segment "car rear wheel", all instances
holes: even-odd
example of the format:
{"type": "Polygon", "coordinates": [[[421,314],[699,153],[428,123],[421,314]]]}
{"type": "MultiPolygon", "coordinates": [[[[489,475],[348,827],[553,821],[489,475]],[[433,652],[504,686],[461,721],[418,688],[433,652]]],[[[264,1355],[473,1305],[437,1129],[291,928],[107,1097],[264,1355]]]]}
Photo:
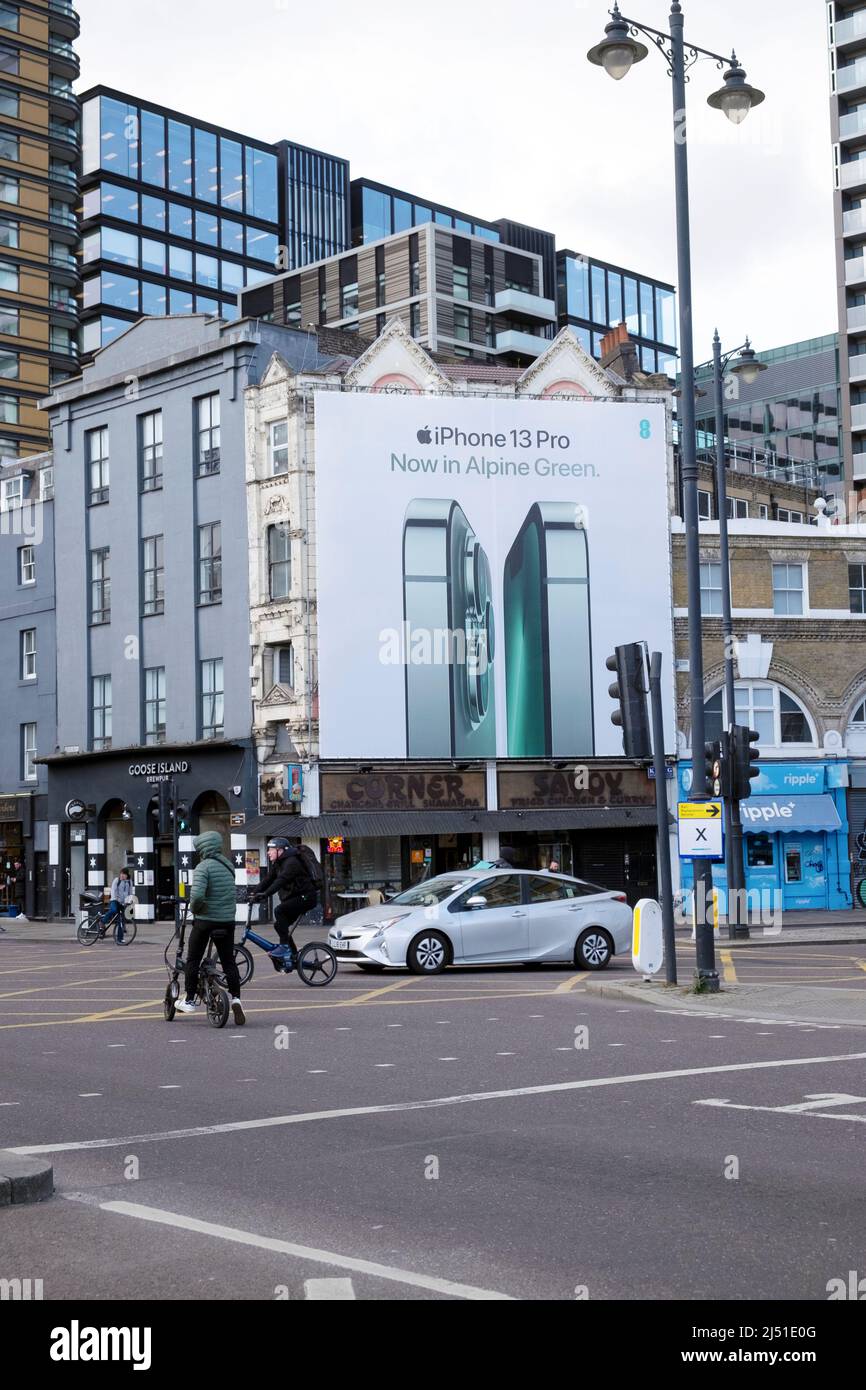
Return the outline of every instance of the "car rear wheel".
{"type": "Polygon", "coordinates": [[[608,933],[600,928],[593,927],[584,932],[577,941],[575,952],[575,964],[579,969],[592,970],[600,970],[607,967],[613,954],[613,943],[608,933]]]}
{"type": "Polygon", "coordinates": [[[407,952],[407,964],[413,973],[421,975],[441,974],[450,960],[450,944],[444,936],[434,930],[421,934],[412,941],[407,952]]]}

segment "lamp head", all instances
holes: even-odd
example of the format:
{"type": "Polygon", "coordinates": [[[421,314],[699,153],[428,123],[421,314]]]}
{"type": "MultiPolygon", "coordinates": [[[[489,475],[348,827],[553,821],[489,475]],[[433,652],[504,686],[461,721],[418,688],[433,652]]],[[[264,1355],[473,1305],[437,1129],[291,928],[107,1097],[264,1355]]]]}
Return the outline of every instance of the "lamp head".
{"type": "Polygon", "coordinates": [[[611,22],[605,27],[605,38],[588,52],[587,57],[591,63],[604,67],[605,71],[615,80],[621,80],[630,70],[634,63],[642,61],[647,55],[648,51],[647,47],[633,38],[629,32],[629,25],[623,18],[615,2],[611,15],[611,22]]]}
{"type": "Polygon", "coordinates": [[[708,98],[708,104],[715,109],[720,109],[734,125],[739,125],[745,118],[751,109],[764,101],[766,95],[746,82],[746,73],[739,64],[735,52],[731,59],[731,66],[725,74],[723,87],[708,98]]]}

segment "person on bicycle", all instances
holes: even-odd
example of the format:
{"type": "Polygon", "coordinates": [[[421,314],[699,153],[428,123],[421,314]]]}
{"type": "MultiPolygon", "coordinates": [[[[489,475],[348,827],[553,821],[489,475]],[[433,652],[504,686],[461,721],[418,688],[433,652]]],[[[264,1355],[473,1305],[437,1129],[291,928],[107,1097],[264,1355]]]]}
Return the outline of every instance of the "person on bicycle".
{"type": "Polygon", "coordinates": [[[178,1012],[191,1013],[198,1009],[197,994],[199,969],[209,941],[213,940],[231,996],[231,1006],[236,1025],[243,1025],[246,1020],[240,997],[240,977],[234,958],[234,936],[236,913],[235,871],[232,862],[224,855],[222,838],[216,831],[200,834],[193,842],[199,861],[194,873],[189,907],[196,919],[188,941],[186,972],[186,998],[177,1005],[178,1012]]]}
{"type": "Polygon", "coordinates": [[[112,882],[111,891],[111,899],[107,909],[99,918],[103,936],[109,923],[116,914],[117,918],[117,943],[122,944],[124,937],[123,923],[124,919],[124,911],[128,901],[133,895],[133,887],[129,873],[126,869],[121,869],[112,882]]]}
{"type": "Polygon", "coordinates": [[[293,926],[301,916],[315,906],[318,896],[317,887],[311,878],[301,857],[287,839],[278,837],[268,841],[267,854],[270,868],[255,890],[250,900],[255,903],[276,893],[280,900],[275,912],[275,925],[280,944],[270,952],[275,968],[279,971],[281,959],[293,953],[291,938],[293,926]]]}

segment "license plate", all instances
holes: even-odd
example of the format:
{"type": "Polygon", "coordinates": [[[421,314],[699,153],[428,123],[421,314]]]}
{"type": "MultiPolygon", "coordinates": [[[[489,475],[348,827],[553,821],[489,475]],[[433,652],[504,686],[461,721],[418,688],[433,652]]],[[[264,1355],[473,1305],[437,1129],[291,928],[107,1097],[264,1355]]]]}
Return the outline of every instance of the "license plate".
{"type": "Polygon", "coordinates": [[[335,952],[349,952],[355,949],[354,943],[344,939],[340,940],[332,940],[330,944],[332,948],[335,952]]]}

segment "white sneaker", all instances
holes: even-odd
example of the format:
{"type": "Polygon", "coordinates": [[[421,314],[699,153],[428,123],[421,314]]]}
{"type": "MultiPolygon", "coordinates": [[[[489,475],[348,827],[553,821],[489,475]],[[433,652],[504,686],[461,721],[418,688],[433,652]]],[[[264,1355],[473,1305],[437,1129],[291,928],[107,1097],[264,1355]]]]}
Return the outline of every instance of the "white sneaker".
{"type": "Polygon", "coordinates": [[[199,1001],[189,1001],[185,999],[176,1005],[177,1012],[190,1013],[197,1011],[200,1007],[199,1001]]]}
{"type": "Polygon", "coordinates": [[[236,1026],[243,1026],[246,1022],[246,1017],[241,1002],[240,998],[233,998],[231,1001],[231,1006],[236,1026]]]}

